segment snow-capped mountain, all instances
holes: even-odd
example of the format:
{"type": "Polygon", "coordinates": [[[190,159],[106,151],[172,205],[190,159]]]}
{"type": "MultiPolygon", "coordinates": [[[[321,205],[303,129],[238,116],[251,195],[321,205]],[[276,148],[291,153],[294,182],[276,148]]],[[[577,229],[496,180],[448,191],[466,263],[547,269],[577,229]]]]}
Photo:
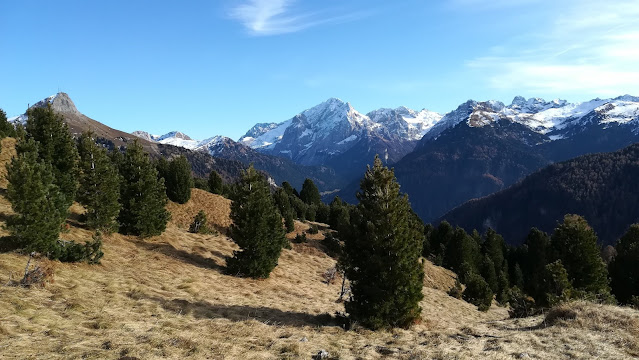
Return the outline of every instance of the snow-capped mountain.
{"type": "MultiPolygon", "coordinates": [[[[239,141],[261,152],[273,155],[287,157],[300,164],[309,165],[325,164],[333,159],[345,156],[351,150],[364,143],[382,153],[393,154],[393,158],[388,161],[396,161],[412,149],[415,143],[441,118],[440,114],[426,110],[416,111],[403,107],[395,109],[380,109],[365,115],[357,111],[348,103],[336,98],[332,98],[320,104],[302,112],[291,119],[278,124],[258,124],[246,133],[239,141]],[[394,148],[402,149],[398,155],[394,148]],[[384,143],[383,147],[375,146],[384,143]]],[[[370,159],[361,159],[364,163],[370,159]]]]}
{"type": "Polygon", "coordinates": [[[207,143],[210,139],[205,140],[201,141],[192,139],[187,135],[181,132],[177,131],[172,131],[163,135],[154,135],[149,133],[145,131],[135,131],[131,133],[136,136],[145,140],[162,144],[177,146],[185,148],[192,150],[196,150],[207,143]]]}

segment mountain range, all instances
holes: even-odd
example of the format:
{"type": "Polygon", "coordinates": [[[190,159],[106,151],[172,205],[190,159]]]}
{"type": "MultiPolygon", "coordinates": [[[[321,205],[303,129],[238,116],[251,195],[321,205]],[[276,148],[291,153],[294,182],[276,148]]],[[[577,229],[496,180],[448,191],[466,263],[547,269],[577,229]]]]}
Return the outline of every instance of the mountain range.
{"type": "MultiPolygon", "coordinates": [[[[322,192],[331,193],[325,199],[338,194],[347,201],[354,202],[361,176],[376,154],[393,167],[404,192],[408,194],[415,210],[425,221],[435,221],[447,212],[471,199],[485,196],[504,189],[544,166],[588,153],[614,151],[639,141],[639,98],[628,95],[613,98],[574,103],[559,99],[548,101],[538,98],[515,97],[509,105],[496,101],[467,101],[445,115],[424,109],[419,111],[401,107],[393,109],[383,108],[364,114],[357,111],[347,102],[333,98],[279,123],[258,123],[236,141],[224,136],[213,136],[204,140],[196,140],[177,130],[163,135],[153,135],[145,131],[133,132],[152,152],[169,156],[184,152],[200,163],[208,161],[233,161],[237,170],[253,163],[255,167],[268,173],[277,184],[287,181],[299,188],[306,177],[313,179],[322,192]]],[[[79,113],[66,94],[62,93],[42,101],[64,114],[73,132],[88,128],[105,129],[98,134],[121,146],[135,136],[106,127],[79,113]]],[[[198,166],[200,174],[213,166],[198,166]]]]}

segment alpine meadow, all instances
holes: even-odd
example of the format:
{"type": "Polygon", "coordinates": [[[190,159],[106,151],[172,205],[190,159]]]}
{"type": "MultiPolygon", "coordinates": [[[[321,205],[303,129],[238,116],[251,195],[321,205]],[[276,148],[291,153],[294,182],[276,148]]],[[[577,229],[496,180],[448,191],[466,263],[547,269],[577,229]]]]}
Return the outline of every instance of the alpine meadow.
{"type": "Polygon", "coordinates": [[[131,3],[118,0],[106,3],[37,1],[0,4],[4,78],[0,96],[0,359],[406,359],[639,359],[639,73],[635,63],[639,29],[639,4],[629,0],[532,1],[441,0],[426,2],[258,0],[131,3]]]}

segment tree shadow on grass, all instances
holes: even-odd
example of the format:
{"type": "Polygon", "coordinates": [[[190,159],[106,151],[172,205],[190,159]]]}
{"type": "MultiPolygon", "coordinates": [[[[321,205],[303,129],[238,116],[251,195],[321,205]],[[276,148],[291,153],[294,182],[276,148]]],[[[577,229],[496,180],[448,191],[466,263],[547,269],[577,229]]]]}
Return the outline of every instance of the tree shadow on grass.
{"type": "Polygon", "coordinates": [[[251,320],[256,320],[269,325],[279,325],[300,327],[307,326],[340,326],[337,320],[329,314],[322,314],[316,315],[291,311],[285,311],[272,308],[257,306],[238,305],[212,304],[205,301],[190,301],[183,299],[165,299],[151,296],[147,298],[160,304],[163,309],[183,315],[191,315],[196,318],[201,319],[227,319],[236,322],[251,320]]]}
{"type": "Polygon", "coordinates": [[[220,271],[224,271],[224,267],[219,265],[211,258],[205,257],[195,253],[191,253],[183,250],[177,249],[172,245],[165,243],[157,243],[147,242],[143,240],[136,241],[133,241],[134,244],[149,251],[155,251],[163,254],[167,256],[175,258],[198,267],[208,269],[215,269],[220,271]]]}

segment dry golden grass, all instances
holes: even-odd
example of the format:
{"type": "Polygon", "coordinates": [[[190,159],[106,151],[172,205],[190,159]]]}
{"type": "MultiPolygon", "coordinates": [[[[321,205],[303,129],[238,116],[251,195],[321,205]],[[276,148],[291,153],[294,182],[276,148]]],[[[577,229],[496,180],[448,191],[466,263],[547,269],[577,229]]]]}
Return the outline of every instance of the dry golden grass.
{"type": "MultiPolygon", "coordinates": [[[[639,313],[630,309],[579,303],[568,306],[576,315],[569,319],[544,323],[544,317],[509,320],[505,309],[497,307],[486,313],[478,312],[474,306],[446,295],[445,291],[454,280],[454,274],[428,263],[421,323],[409,329],[373,332],[361,329],[346,331],[334,325],[328,315],[343,310],[343,304],[335,303],[341,287],[339,283],[328,285],[322,282],[322,273],[335,265],[335,260],[321,253],[284,249],[278,265],[268,280],[253,280],[224,275],[224,257],[231,255],[236,245],[223,235],[204,235],[187,233],[185,220],[204,203],[194,207],[170,204],[173,220],[161,236],[143,240],[117,234],[105,236],[102,265],[56,263],[55,281],[44,288],[5,287],[11,273],[22,274],[28,256],[12,252],[0,253],[0,359],[118,359],[123,358],[156,359],[307,359],[321,349],[327,350],[333,359],[460,359],[473,358],[506,359],[526,357],[542,359],[583,358],[628,358],[637,355],[637,324],[639,313]]],[[[62,234],[63,238],[78,241],[89,240],[92,234],[71,221],[70,232],[62,234]]],[[[9,203],[0,196],[0,214],[5,218],[11,212],[9,203]]],[[[83,208],[74,204],[72,218],[77,218],[83,208]]],[[[300,223],[299,230],[309,225],[300,223]]]]}
{"type": "Polygon", "coordinates": [[[171,221],[179,227],[188,229],[194,218],[201,209],[206,213],[208,225],[213,227],[218,231],[225,233],[231,223],[229,216],[230,212],[230,207],[231,201],[219,195],[213,194],[200,189],[193,188],[191,198],[186,204],[179,204],[171,202],[167,205],[167,209],[171,212],[172,216],[171,221]]]}

